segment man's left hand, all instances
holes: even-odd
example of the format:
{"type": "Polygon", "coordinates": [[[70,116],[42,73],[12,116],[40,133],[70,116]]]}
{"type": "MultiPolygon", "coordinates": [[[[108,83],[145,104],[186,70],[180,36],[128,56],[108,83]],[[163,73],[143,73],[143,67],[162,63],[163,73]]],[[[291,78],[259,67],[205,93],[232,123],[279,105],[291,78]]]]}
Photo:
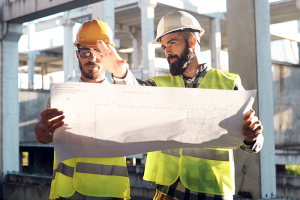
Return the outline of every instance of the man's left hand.
{"type": "Polygon", "coordinates": [[[250,110],[244,117],[245,123],[242,130],[243,130],[243,135],[246,136],[245,141],[246,144],[251,144],[256,141],[257,137],[262,133],[263,129],[263,127],[260,121],[259,121],[257,116],[255,116],[255,112],[254,110],[250,110]]]}
{"type": "Polygon", "coordinates": [[[100,51],[100,53],[96,52],[95,50],[91,48],[90,50],[94,56],[95,56],[99,59],[101,63],[105,68],[108,71],[113,74],[114,77],[119,78],[124,78],[127,74],[126,61],[120,57],[115,48],[110,45],[105,44],[103,41],[99,40],[96,43],[97,46],[100,51]]]}

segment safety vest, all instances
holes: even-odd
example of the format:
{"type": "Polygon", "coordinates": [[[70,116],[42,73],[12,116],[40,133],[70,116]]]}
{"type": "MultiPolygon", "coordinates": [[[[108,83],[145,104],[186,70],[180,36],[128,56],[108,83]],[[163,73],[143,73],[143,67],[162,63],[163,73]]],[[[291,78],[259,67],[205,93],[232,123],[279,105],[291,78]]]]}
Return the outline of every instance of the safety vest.
{"type": "Polygon", "coordinates": [[[103,197],[126,198],[130,199],[130,186],[126,163],[124,157],[108,158],[75,158],[66,160],[58,164],[57,161],[55,151],[54,153],[53,175],[52,179],[50,195],[49,199],[53,199],[61,197],[76,199],[82,199],[82,196],[103,197]]]}
{"type": "MultiPolygon", "coordinates": [[[[196,192],[218,195],[233,195],[235,190],[234,173],[234,166],[233,153],[232,149],[214,149],[192,148],[183,148],[179,149],[173,149],[151,152],[148,153],[147,158],[144,176],[144,180],[155,182],[161,185],[172,185],[179,177],[184,186],[190,190],[196,192]]],[[[214,69],[210,69],[201,82],[198,88],[217,89],[222,89],[233,90],[234,88],[237,75],[214,69]]],[[[169,75],[165,76],[153,77],[152,79],[159,87],[185,87],[185,85],[182,77],[169,75]]]]}

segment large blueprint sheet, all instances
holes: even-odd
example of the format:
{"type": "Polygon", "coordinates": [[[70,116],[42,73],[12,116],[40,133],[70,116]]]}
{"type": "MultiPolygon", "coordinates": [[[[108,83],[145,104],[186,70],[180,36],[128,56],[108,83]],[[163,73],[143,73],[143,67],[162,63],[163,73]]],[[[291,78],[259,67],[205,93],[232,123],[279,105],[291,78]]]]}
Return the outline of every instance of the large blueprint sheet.
{"type": "Polygon", "coordinates": [[[119,85],[106,85],[91,83],[79,83],[70,82],[66,83],[56,83],[51,86],[51,107],[64,111],[65,119],[65,125],[57,129],[54,133],[54,146],[58,162],[75,157],[112,157],[125,156],[152,151],[184,147],[219,148],[230,148],[235,149],[240,146],[243,140],[242,129],[244,122],[243,117],[250,109],[255,98],[256,90],[244,91],[218,90],[191,88],[138,87],[119,85]]]}

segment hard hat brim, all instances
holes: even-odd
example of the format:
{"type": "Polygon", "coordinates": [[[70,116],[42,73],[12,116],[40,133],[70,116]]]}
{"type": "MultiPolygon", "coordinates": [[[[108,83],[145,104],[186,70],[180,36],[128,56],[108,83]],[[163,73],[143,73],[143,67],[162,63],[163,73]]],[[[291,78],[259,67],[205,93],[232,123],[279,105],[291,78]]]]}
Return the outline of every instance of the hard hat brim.
{"type": "MultiPolygon", "coordinates": [[[[96,46],[96,42],[94,43],[83,43],[85,42],[80,43],[74,42],[74,46],[77,47],[79,46],[77,45],[91,46],[96,46]]],[[[112,45],[110,46],[115,47],[115,44],[113,43],[104,43],[107,45],[112,45]]]]}
{"type": "Polygon", "coordinates": [[[189,27],[188,26],[183,28],[181,27],[182,28],[173,29],[169,31],[154,39],[151,43],[152,44],[161,44],[161,42],[158,42],[159,39],[165,35],[167,35],[167,34],[175,32],[179,30],[190,29],[196,30],[200,31],[200,37],[204,34],[205,30],[201,28],[189,27]]]}

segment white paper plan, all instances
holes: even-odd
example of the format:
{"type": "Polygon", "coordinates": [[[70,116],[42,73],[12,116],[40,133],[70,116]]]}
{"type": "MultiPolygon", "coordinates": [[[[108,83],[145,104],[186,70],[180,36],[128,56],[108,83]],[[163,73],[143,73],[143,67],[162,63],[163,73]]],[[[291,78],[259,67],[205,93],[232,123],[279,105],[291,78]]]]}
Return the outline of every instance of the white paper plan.
{"type": "Polygon", "coordinates": [[[153,87],[117,85],[105,85],[93,83],[67,82],[67,83],[54,83],[51,88],[51,107],[64,111],[65,119],[65,125],[57,129],[54,133],[54,148],[56,152],[58,162],[75,157],[91,157],[95,158],[127,156],[152,151],[186,147],[215,148],[230,148],[235,149],[240,146],[243,140],[242,129],[244,122],[243,117],[251,108],[255,98],[256,90],[242,91],[220,90],[189,88],[153,87]]]}

